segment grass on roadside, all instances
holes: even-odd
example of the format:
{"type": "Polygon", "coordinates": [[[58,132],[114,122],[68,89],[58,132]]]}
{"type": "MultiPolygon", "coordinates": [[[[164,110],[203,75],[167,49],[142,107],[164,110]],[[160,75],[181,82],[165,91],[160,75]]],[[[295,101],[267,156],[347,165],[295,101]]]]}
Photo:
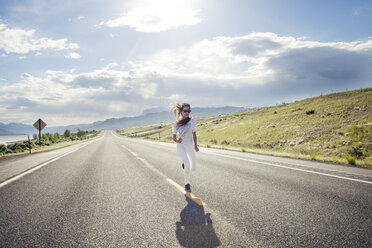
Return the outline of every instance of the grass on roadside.
{"type": "MultiPolygon", "coordinates": [[[[244,111],[225,115],[197,119],[197,131],[199,144],[209,147],[218,147],[222,149],[236,149],[243,151],[255,152],[300,158],[365,166],[372,166],[372,88],[363,89],[343,92],[305,99],[293,103],[244,111]]],[[[122,136],[129,137],[172,142],[171,123],[160,123],[160,124],[127,128],[116,131],[122,136]]]]}
{"type": "MultiPolygon", "coordinates": [[[[102,136],[104,131],[93,131],[87,133],[84,136],[71,138],[63,138],[63,137],[56,142],[44,141],[39,145],[37,141],[31,140],[31,152],[34,153],[53,150],[72,145],[88,141],[102,136]]],[[[29,154],[29,145],[27,140],[23,142],[16,142],[9,145],[0,145],[0,157],[5,157],[18,155],[25,154],[29,154]]]]}

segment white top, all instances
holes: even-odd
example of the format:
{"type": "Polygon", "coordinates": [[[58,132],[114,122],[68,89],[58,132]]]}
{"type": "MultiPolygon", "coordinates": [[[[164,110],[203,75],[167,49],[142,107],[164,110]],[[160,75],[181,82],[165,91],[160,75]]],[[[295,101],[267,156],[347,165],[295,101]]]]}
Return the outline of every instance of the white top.
{"type": "Polygon", "coordinates": [[[191,120],[185,125],[177,127],[177,123],[174,123],[172,129],[173,134],[177,134],[178,133],[180,138],[182,138],[182,143],[185,144],[193,144],[193,140],[192,133],[195,132],[196,132],[195,125],[196,125],[196,121],[195,120],[191,118],[191,120]]]}

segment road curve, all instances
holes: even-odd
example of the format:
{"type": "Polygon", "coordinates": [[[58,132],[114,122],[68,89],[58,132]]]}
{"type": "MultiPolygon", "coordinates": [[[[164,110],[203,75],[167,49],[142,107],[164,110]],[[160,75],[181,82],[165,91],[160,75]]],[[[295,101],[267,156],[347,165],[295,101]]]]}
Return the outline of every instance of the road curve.
{"type": "Polygon", "coordinates": [[[197,169],[192,175],[192,195],[185,195],[183,191],[183,177],[180,159],[173,144],[121,138],[108,131],[102,138],[69,149],[56,151],[37,156],[26,156],[10,159],[0,159],[0,247],[23,247],[27,246],[50,247],[213,247],[372,247],[372,170],[367,169],[236,152],[203,148],[197,155],[197,169]]]}

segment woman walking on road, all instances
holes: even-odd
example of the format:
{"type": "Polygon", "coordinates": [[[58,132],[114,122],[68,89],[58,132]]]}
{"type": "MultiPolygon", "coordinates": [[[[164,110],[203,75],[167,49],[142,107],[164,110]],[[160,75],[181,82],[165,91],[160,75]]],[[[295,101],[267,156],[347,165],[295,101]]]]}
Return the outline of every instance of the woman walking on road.
{"type": "Polygon", "coordinates": [[[173,109],[176,119],[176,123],[174,123],[172,130],[173,135],[173,139],[177,144],[177,150],[183,162],[182,167],[184,171],[185,185],[185,189],[187,192],[191,192],[190,179],[190,171],[196,169],[195,152],[199,151],[197,144],[197,139],[195,127],[196,121],[189,117],[191,110],[190,104],[184,102],[181,106],[179,103],[174,103],[173,109]],[[178,140],[177,137],[177,132],[178,134],[178,140]]]}

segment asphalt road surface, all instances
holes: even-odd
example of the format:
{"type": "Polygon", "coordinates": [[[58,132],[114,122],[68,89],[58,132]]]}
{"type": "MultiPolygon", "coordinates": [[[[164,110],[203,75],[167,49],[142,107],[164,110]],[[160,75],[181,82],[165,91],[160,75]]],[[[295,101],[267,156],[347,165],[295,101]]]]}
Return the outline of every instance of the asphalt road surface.
{"type": "Polygon", "coordinates": [[[0,159],[0,247],[242,247],[372,247],[372,170],[368,169],[237,152],[202,148],[197,155],[197,169],[191,175],[192,194],[186,194],[183,190],[183,177],[181,163],[174,144],[120,138],[108,130],[104,136],[94,141],[44,153],[0,159]]]}

